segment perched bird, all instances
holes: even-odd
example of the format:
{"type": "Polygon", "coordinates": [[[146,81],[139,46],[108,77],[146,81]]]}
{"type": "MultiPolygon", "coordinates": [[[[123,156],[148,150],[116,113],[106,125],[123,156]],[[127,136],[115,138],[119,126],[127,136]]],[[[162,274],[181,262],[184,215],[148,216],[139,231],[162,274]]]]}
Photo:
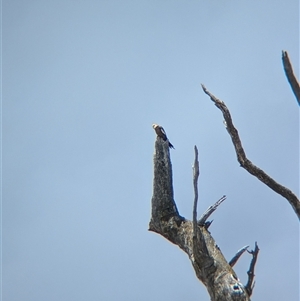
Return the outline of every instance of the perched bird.
{"type": "Polygon", "coordinates": [[[169,147],[175,149],[174,147],[170,142],[167,137],[166,133],[162,126],[156,125],[158,124],[153,124],[152,126],[156,133],[158,137],[162,138],[165,142],[167,139],[169,143],[169,147]]]}

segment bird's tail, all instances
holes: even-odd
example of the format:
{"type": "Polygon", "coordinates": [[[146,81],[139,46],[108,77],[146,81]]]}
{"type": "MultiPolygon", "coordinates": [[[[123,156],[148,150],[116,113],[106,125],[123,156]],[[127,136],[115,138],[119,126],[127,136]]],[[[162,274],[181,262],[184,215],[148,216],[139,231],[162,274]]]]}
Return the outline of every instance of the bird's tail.
{"type": "Polygon", "coordinates": [[[173,145],[169,142],[169,147],[175,149],[173,145]]]}

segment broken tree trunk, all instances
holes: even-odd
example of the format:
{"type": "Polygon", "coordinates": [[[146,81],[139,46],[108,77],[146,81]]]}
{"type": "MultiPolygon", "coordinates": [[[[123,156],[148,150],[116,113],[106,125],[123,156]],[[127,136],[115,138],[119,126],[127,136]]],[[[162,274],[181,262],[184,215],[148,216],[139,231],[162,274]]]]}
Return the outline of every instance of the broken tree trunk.
{"type": "MultiPolygon", "coordinates": [[[[155,144],[154,165],[154,176],[152,204],[152,213],[149,225],[149,230],[159,234],[178,246],[186,253],[191,261],[197,277],[206,287],[212,301],[242,301],[250,300],[253,286],[254,264],[252,259],[253,267],[250,272],[252,277],[246,287],[240,282],[231,265],[227,262],[218,246],[208,230],[209,223],[205,223],[205,217],[196,223],[196,211],[197,197],[195,193],[194,221],[189,221],[180,215],[173,197],[172,170],[169,149],[169,143],[158,137],[155,144]]],[[[258,246],[253,253],[256,261],[258,250],[258,246]]],[[[197,181],[194,169],[194,189],[197,181]]],[[[195,161],[198,169],[197,160],[197,155],[195,161]]],[[[215,206],[212,210],[216,210],[215,206]]]]}

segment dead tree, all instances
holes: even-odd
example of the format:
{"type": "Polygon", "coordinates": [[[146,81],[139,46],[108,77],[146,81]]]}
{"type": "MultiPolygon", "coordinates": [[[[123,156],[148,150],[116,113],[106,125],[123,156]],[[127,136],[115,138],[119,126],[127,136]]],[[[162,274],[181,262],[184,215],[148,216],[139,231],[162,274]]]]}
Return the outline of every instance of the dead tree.
{"type": "MultiPolygon", "coordinates": [[[[248,301],[250,299],[254,285],[254,271],[259,251],[257,242],[253,251],[248,251],[248,245],[239,250],[233,258],[228,262],[226,260],[208,229],[211,223],[208,218],[226,198],[225,195],[221,198],[213,205],[208,208],[198,220],[197,215],[198,189],[197,185],[199,174],[198,150],[195,145],[195,159],[193,169],[194,198],[193,221],[188,220],[180,215],[173,197],[172,167],[169,150],[169,141],[165,140],[158,136],[155,143],[154,166],[154,175],[151,219],[149,225],[149,230],[158,233],[181,248],[188,256],[195,271],[197,277],[206,287],[212,301],[248,301]],[[233,269],[234,264],[245,251],[251,254],[252,258],[248,272],[248,282],[244,285],[241,283],[233,269]]],[[[222,112],[225,119],[226,127],[232,139],[237,155],[239,163],[249,172],[282,196],[286,198],[295,211],[298,217],[300,216],[300,203],[298,199],[290,190],[279,184],[275,181],[262,170],[255,166],[246,156],[237,131],[233,124],[230,113],[224,102],[220,101],[214,96],[202,85],[204,91],[222,112]]],[[[295,94],[298,101],[297,95],[297,89],[295,94]]]]}

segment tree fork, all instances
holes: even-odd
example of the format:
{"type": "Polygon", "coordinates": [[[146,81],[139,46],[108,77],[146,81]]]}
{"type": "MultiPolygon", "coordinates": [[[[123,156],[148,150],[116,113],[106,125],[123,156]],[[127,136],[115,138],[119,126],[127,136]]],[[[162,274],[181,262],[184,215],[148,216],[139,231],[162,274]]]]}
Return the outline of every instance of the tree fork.
{"type": "MultiPolygon", "coordinates": [[[[247,289],[239,280],[231,265],[227,262],[218,246],[205,225],[205,217],[200,223],[196,221],[197,215],[196,208],[198,196],[196,185],[199,172],[195,168],[199,168],[196,148],[195,148],[194,181],[195,198],[194,202],[193,221],[188,220],[180,215],[174,200],[172,177],[172,168],[168,141],[164,141],[158,137],[155,143],[153,194],[151,205],[152,212],[148,230],[155,232],[161,235],[179,247],[189,256],[197,277],[206,287],[212,301],[249,301],[252,290],[247,289]]],[[[220,200],[217,202],[219,206],[220,200]]],[[[225,199],[221,198],[222,202],[225,199]]]]}

